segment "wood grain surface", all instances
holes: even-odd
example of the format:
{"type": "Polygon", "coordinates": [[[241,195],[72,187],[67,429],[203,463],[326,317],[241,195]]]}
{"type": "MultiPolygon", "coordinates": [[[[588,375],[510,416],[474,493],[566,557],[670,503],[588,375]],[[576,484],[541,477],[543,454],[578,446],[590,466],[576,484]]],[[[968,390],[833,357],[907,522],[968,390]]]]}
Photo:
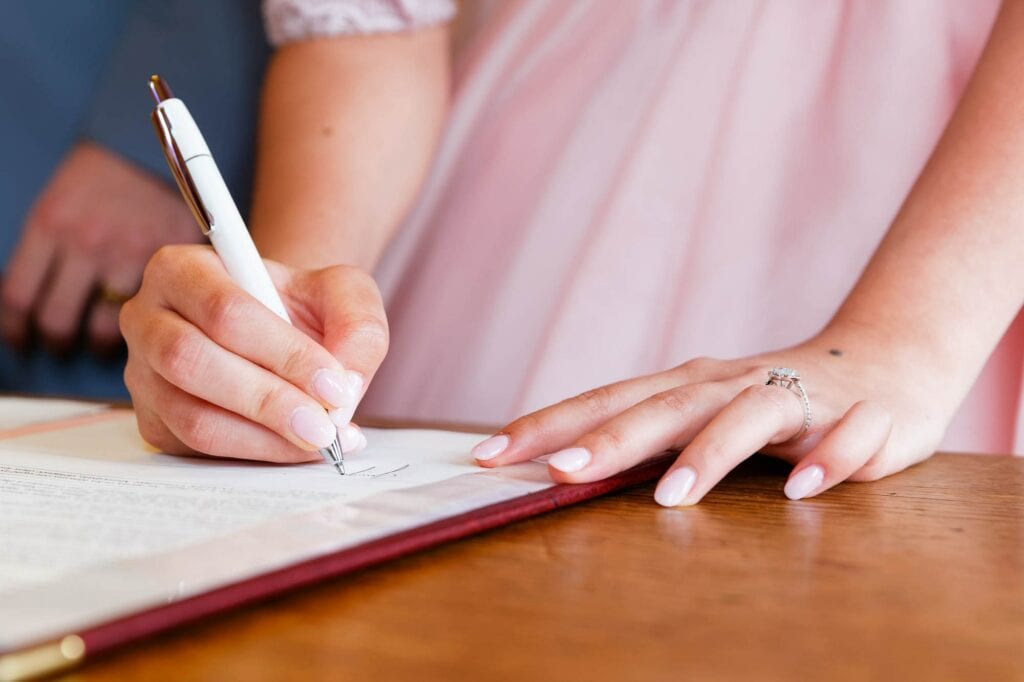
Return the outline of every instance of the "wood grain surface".
{"type": "Polygon", "coordinates": [[[785,470],[776,462],[758,457],[744,465],[695,508],[663,510],[653,503],[651,485],[626,491],[439,548],[162,635],[95,661],[65,678],[79,682],[134,679],[214,680],[321,679],[532,680],[905,679],[1024,680],[1024,458],[945,454],[882,482],[843,485],[815,499],[790,503],[781,494],[785,470]]]}

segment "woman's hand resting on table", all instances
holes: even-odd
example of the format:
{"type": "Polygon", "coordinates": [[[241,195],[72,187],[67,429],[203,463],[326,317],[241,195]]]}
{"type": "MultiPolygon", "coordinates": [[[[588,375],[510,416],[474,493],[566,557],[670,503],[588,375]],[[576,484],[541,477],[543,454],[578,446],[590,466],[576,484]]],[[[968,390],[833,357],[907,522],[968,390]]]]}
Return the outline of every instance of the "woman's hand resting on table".
{"type": "Polygon", "coordinates": [[[941,400],[939,387],[886,360],[887,347],[874,354],[853,350],[858,347],[832,335],[827,341],[822,336],[790,349],[737,360],[696,359],[666,371],[601,387],[520,418],[474,449],[473,454],[481,465],[491,467],[515,463],[550,454],[548,469],[554,481],[569,483],[586,482],[605,478],[668,450],[682,451],[656,488],[655,499],[664,506],[696,504],[731,470],[755,452],[769,453],[795,465],[784,488],[791,500],[816,495],[845,480],[873,480],[895,473],[930,456],[938,445],[954,407],[941,400]],[[797,368],[814,416],[810,428],[800,436],[804,420],[803,402],[796,391],[765,383],[773,367],[797,368]]]}
{"type": "Polygon", "coordinates": [[[373,279],[356,268],[341,266],[305,271],[265,261],[295,326],[291,326],[232,282],[214,251],[209,246],[171,246],[160,249],[147,265],[139,293],[122,307],[120,322],[130,352],[124,378],[133,400],[141,436],[152,445],[170,454],[199,454],[280,462],[299,462],[320,458],[315,451],[330,444],[337,433],[345,452],[366,445],[362,433],[350,421],[359,400],[388,350],[388,330],[381,298],[373,279]]]}

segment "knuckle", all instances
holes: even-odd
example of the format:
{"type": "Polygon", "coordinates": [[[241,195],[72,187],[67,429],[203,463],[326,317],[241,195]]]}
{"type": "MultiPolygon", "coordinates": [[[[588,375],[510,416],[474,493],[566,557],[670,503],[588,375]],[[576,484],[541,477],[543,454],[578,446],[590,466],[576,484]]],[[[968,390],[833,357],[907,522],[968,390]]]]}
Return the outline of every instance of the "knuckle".
{"type": "Polygon", "coordinates": [[[376,316],[365,316],[350,321],[346,324],[342,337],[343,344],[357,344],[374,354],[383,357],[388,350],[390,338],[388,325],[386,321],[376,316]]]}
{"type": "Polygon", "coordinates": [[[204,263],[208,249],[202,246],[191,244],[164,244],[154,250],[148,261],[143,274],[143,282],[154,279],[163,282],[168,281],[184,271],[189,263],[204,263]]]}
{"type": "Polygon", "coordinates": [[[137,412],[137,425],[140,437],[148,444],[163,452],[171,454],[185,454],[185,450],[182,445],[159,419],[156,415],[149,413],[137,412]]]}
{"type": "Polygon", "coordinates": [[[179,262],[181,254],[181,246],[170,244],[162,246],[155,251],[149,261],[145,270],[146,274],[153,273],[160,273],[167,272],[179,262]]]}
{"type": "Polygon", "coordinates": [[[221,437],[222,429],[221,422],[216,415],[205,409],[197,407],[183,410],[179,416],[180,421],[179,432],[182,442],[189,447],[201,453],[212,454],[217,450],[221,437]]]}
{"type": "Polygon", "coordinates": [[[718,463],[729,459],[729,454],[724,443],[718,440],[714,440],[705,444],[701,451],[696,459],[701,463],[697,470],[710,468],[718,463]]]}
{"type": "Polygon", "coordinates": [[[513,441],[538,438],[543,440],[546,434],[549,434],[553,430],[550,420],[546,418],[544,412],[534,412],[518,418],[509,424],[502,431],[510,436],[513,441]]]}
{"type": "Polygon", "coordinates": [[[654,406],[673,413],[687,413],[691,408],[691,400],[688,391],[680,390],[669,390],[654,395],[650,399],[654,406]]]}
{"type": "Polygon", "coordinates": [[[251,303],[249,299],[238,291],[231,289],[217,291],[211,294],[208,300],[206,308],[206,327],[211,336],[223,338],[230,336],[233,332],[247,317],[246,310],[251,303]]]}
{"type": "Polygon", "coordinates": [[[352,265],[338,265],[337,276],[346,282],[348,286],[361,288],[372,293],[378,297],[380,296],[378,285],[372,275],[363,269],[352,265]]]}
{"type": "Polygon", "coordinates": [[[147,443],[162,450],[167,445],[165,435],[162,429],[156,426],[152,420],[144,419],[139,415],[137,422],[139,433],[142,439],[147,443]]]}
{"type": "Polygon", "coordinates": [[[140,291],[152,287],[156,283],[164,281],[168,272],[170,267],[170,263],[173,258],[173,252],[174,246],[169,245],[165,245],[156,250],[150,257],[143,269],[140,291]]]}
{"type": "Polygon", "coordinates": [[[741,390],[739,394],[738,399],[751,402],[766,402],[775,403],[782,392],[779,387],[768,386],[760,383],[748,386],[741,390]]]}
{"type": "Polygon", "coordinates": [[[770,386],[758,383],[744,388],[740,393],[737,400],[746,406],[755,406],[762,411],[766,408],[784,412],[792,407],[792,402],[797,395],[787,395],[789,390],[775,386],[770,386]]]}
{"type": "Polygon", "coordinates": [[[892,423],[891,413],[884,405],[876,401],[870,400],[865,400],[857,403],[852,406],[851,411],[855,411],[861,417],[874,421],[887,427],[891,427],[892,423]]]}
{"type": "Polygon", "coordinates": [[[617,453],[625,451],[629,445],[629,440],[628,435],[618,428],[610,426],[603,426],[596,430],[586,439],[588,443],[593,445],[592,450],[597,451],[602,451],[610,453],[617,453]]]}
{"type": "Polygon", "coordinates": [[[714,358],[704,356],[700,356],[689,360],[680,365],[676,368],[685,373],[700,373],[709,369],[717,365],[720,361],[714,358]]]}
{"type": "Polygon", "coordinates": [[[117,318],[118,327],[125,338],[128,339],[128,331],[132,319],[136,316],[137,310],[137,305],[136,298],[133,297],[121,305],[117,318]]]}
{"type": "Polygon", "coordinates": [[[172,383],[180,386],[193,376],[201,376],[205,374],[205,342],[198,334],[182,330],[169,333],[157,344],[156,358],[159,373],[172,383]]]}
{"type": "Polygon", "coordinates": [[[186,445],[180,441],[172,434],[162,427],[149,437],[143,436],[143,440],[162,453],[173,455],[185,455],[194,454],[195,450],[186,445]]]}
{"type": "Polygon", "coordinates": [[[612,391],[608,386],[603,386],[585,391],[577,396],[574,400],[576,404],[587,412],[593,415],[603,415],[608,413],[611,409],[614,402],[614,396],[612,391]]]}
{"type": "Polygon", "coordinates": [[[311,364],[308,360],[307,348],[305,344],[297,342],[291,342],[281,355],[279,370],[281,376],[289,378],[301,378],[303,384],[307,380],[307,376],[313,373],[305,370],[311,364]]]}
{"type": "Polygon", "coordinates": [[[277,386],[270,386],[262,387],[254,392],[252,400],[250,404],[250,417],[265,424],[269,421],[269,416],[274,412],[274,407],[278,404],[281,393],[277,386]]]}

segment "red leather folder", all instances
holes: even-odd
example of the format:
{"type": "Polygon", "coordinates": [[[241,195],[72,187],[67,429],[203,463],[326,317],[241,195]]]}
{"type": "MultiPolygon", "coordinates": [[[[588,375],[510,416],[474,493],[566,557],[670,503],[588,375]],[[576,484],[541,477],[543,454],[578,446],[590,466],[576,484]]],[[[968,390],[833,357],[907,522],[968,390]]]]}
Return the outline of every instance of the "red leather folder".
{"type": "Polygon", "coordinates": [[[644,463],[610,478],[592,483],[559,485],[447,518],[354,547],[295,564],[184,599],[93,625],[57,640],[12,652],[0,651],[0,680],[6,680],[4,670],[40,675],[75,666],[85,660],[136,640],[281,593],[379,564],[424,549],[479,533],[611,492],[653,480],[667,469],[672,458],[665,456],[644,463]]]}

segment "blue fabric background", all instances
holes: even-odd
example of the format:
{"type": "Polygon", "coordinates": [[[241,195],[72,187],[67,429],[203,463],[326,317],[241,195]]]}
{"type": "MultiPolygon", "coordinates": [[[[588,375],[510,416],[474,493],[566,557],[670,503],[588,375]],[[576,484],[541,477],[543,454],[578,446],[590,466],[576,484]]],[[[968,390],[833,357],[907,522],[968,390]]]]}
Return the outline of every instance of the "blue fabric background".
{"type": "MultiPolygon", "coordinates": [[[[252,0],[197,0],[155,1],[106,0],[101,3],[36,0],[5,5],[0,35],[0,261],[6,266],[29,207],[66,151],[80,138],[90,138],[170,181],[148,117],[153,104],[145,84],[150,73],[161,73],[188,105],[205,134],[218,163],[242,210],[248,206],[252,151],[259,86],[268,51],[256,2],[252,0]]],[[[123,357],[101,362],[81,348],[68,358],[57,359],[41,349],[22,356],[0,342],[0,391],[116,398],[127,397],[122,380],[123,357]]]]}

